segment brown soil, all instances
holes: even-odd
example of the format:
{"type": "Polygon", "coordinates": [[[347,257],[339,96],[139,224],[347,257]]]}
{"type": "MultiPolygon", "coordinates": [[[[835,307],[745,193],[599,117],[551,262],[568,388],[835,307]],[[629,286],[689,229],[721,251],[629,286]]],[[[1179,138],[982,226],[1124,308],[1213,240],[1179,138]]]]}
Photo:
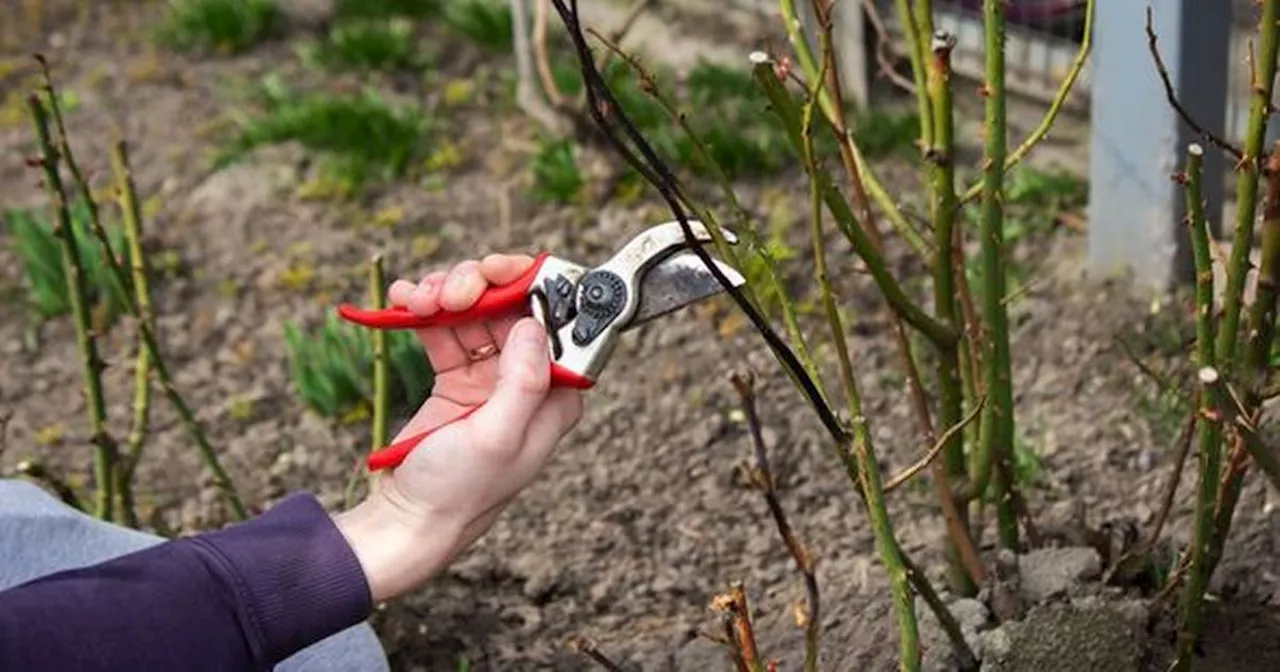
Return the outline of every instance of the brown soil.
{"type": "MultiPolygon", "coordinates": [[[[803,641],[789,605],[803,598],[802,586],[757,493],[739,469],[751,448],[727,374],[749,366],[759,379],[763,421],[783,504],[818,559],[824,623],[823,670],[893,669],[898,645],[884,574],[866,518],[819,424],[758,337],[722,302],[646,326],[624,340],[604,381],[590,394],[587,414],[538,483],[527,490],[468,555],[418,594],[380,608],[374,620],[397,670],[454,670],[460,657],[482,670],[587,669],[589,665],[565,646],[570,637],[585,634],[627,670],[730,669],[721,648],[696,635],[717,629],[708,602],[733,581],[744,581],[752,601],[762,651],[797,670],[803,641]]],[[[361,264],[376,250],[386,250],[391,273],[408,277],[488,251],[539,248],[586,261],[604,259],[625,237],[668,216],[658,201],[597,209],[536,206],[522,192],[530,126],[520,116],[484,101],[450,116],[451,131],[472,158],[436,191],[405,183],[380,189],[360,208],[300,200],[295,191],[307,170],[297,149],[275,148],[217,174],[205,169],[204,154],[247,82],[291,57],[286,45],[270,45],[235,59],[156,57],[143,38],[158,9],[110,3],[91,32],[68,10],[55,36],[12,53],[43,49],[57,65],[56,77],[83,102],[68,118],[83,165],[106,179],[106,147],[117,118],[131,141],[139,188],[154,199],[148,244],[177,252],[182,262],[156,289],[160,328],[178,386],[196,409],[242,494],[260,511],[288,491],[310,490],[335,507],[368,436],[363,426],[335,427],[304,411],[289,389],[281,325],[288,318],[314,323],[339,300],[362,300],[361,264]],[[281,286],[281,274],[300,258],[320,269],[317,282],[302,291],[281,286]],[[432,259],[411,258],[406,240],[425,234],[440,242],[432,259]],[[388,229],[359,224],[393,205],[404,211],[402,223],[388,229]]],[[[1114,340],[1123,333],[1151,354],[1181,346],[1177,305],[1127,295],[1122,284],[1085,278],[1079,268],[1084,238],[1066,231],[1029,242],[1017,255],[1038,281],[1013,307],[1018,424],[1044,467],[1028,501],[1039,522],[1064,521],[1079,507],[1090,524],[1129,520],[1145,530],[1155,517],[1172,457],[1178,421],[1140,410],[1153,388],[1114,340]]],[[[13,302],[0,329],[0,405],[13,412],[0,468],[34,454],[81,484],[89,479],[79,373],[70,326],[65,320],[47,326],[32,349],[24,311],[13,302]]],[[[1252,479],[1242,499],[1230,549],[1213,589],[1228,602],[1208,620],[1202,670],[1280,669],[1275,603],[1280,600],[1280,553],[1270,491],[1252,479]]],[[[854,326],[851,338],[883,468],[890,474],[913,462],[923,449],[904,391],[883,305],[843,242],[833,235],[829,245],[854,326]]],[[[227,517],[185,434],[166,404],[157,403],[154,440],[141,467],[138,495],[151,523],[186,532],[223,524],[227,517]]],[[[924,484],[894,492],[890,500],[902,546],[921,566],[939,567],[942,525],[924,484]]],[[[0,130],[0,203],[8,207],[39,207],[45,201],[22,157],[33,152],[32,132],[22,119],[0,130]]],[[[103,338],[116,431],[127,426],[132,380],[127,329],[103,338]]],[[[797,176],[742,187],[748,206],[762,213],[781,194],[801,218],[806,192],[797,176]]],[[[1134,631],[1142,659],[1158,657],[1168,631],[1157,618],[1134,631]]],[[[1195,462],[1187,467],[1169,531],[1184,540],[1195,462]]],[[[909,165],[884,163],[880,172],[895,193],[919,193],[909,165]]],[[[8,246],[0,252],[0,277],[10,290],[20,286],[21,272],[8,246]]],[[[900,250],[891,252],[898,277],[923,277],[923,269],[900,250]]],[[[812,270],[797,261],[791,268],[795,291],[807,292],[812,270]]],[[[21,74],[0,76],[6,97],[23,93],[21,74]]],[[[830,387],[836,387],[829,351],[818,353],[830,387]]],[[[806,257],[806,236],[798,218],[793,243],[806,257]]],[[[1071,620],[1046,605],[1042,623],[1071,620]]],[[[816,312],[802,317],[818,334],[824,327],[816,312]]]]}

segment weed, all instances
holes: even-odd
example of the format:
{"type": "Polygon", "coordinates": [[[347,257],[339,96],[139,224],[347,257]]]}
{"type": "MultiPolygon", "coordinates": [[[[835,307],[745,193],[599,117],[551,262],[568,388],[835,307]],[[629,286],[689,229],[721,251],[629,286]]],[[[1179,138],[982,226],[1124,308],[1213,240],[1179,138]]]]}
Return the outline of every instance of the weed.
{"type": "MultiPolygon", "coordinates": [[[[286,323],[284,328],[290,372],[296,393],[306,406],[324,417],[334,419],[354,416],[368,409],[373,402],[373,374],[374,352],[372,340],[367,331],[341,321],[332,313],[316,333],[307,336],[295,323],[286,323]]],[[[434,381],[434,374],[420,344],[411,332],[396,331],[387,334],[388,340],[392,403],[413,403],[426,397],[434,381]]]]}
{"type": "Polygon", "coordinates": [[[439,15],[443,0],[338,0],[335,14],[338,19],[382,19],[400,17],[422,19],[439,15]]]}
{"type": "MultiPolygon", "coordinates": [[[[24,210],[9,210],[4,214],[26,274],[31,306],[43,321],[69,314],[71,307],[58,239],[52,222],[46,217],[24,210]]],[[[108,267],[103,259],[100,247],[91,234],[88,208],[83,201],[76,201],[71,209],[71,224],[82,267],[87,274],[88,298],[97,327],[103,328],[112,323],[127,303],[114,289],[108,267]]],[[[128,266],[129,258],[122,229],[114,226],[109,232],[113,252],[128,266]]]]}
{"type": "Polygon", "coordinates": [[[445,24],[453,30],[486,49],[498,52],[508,52],[513,46],[513,20],[509,3],[505,0],[452,0],[445,5],[443,15],[445,24]]]}
{"type": "Polygon", "coordinates": [[[243,53],[259,43],[277,34],[282,24],[282,15],[274,0],[172,0],[165,21],[158,34],[159,39],[167,45],[185,51],[209,50],[228,55],[243,53]]]}
{"type": "Polygon", "coordinates": [[[386,20],[362,20],[338,23],[331,28],[325,40],[317,44],[310,44],[300,49],[303,59],[329,70],[350,69],[362,71],[391,70],[410,70],[423,64],[423,57],[415,51],[412,21],[401,19],[386,20]]]}
{"type": "Polygon", "coordinates": [[[357,188],[374,178],[388,180],[402,176],[431,130],[431,119],[415,110],[394,107],[372,91],[338,96],[320,93],[301,94],[286,90],[277,78],[268,78],[264,84],[264,113],[243,122],[238,136],[217,160],[218,167],[222,167],[258,147],[270,144],[294,141],[321,154],[323,179],[336,181],[357,188]]]}
{"type": "Polygon", "coordinates": [[[534,181],[532,195],[540,202],[569,203],[577,199],[582,191],[585,181],[574,154],[572,141],[566,139],[560,140],[544,140],[532,163],[532,169],[534,181]]]}

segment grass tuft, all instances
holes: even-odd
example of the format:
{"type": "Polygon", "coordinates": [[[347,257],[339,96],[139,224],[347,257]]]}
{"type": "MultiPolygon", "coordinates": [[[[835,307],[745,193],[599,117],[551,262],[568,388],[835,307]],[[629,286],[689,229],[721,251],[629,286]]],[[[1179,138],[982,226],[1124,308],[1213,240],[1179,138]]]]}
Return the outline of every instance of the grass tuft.
{"type": "MultiPolygon", "coordinates": [[[[14,247],[25,271],[30,305],[41,320],[50,320],[69,314],[71,306],[58,238],[54,231],[54,224],[48,217],[26,210],[7,210],[4,217],[12,236],[14,247]]],[[[96,328],[104,328],[112,323],[128,303],[114,290],[109,269],[91,232],[89,211],[83,201],[76,201],[70,211],[73,231],[81,265],[87,275],[88,300],[96,328]]],[[[127,266],[130,262],[122,229],[114,227],[109,230],[112,250],[127,266]]]]}
{"type": "MultiPolygon", "coordinates": [[[[331,313],[324,324],[313,333],[307,334],[296,323],[286,323],[284,329],[289,368],[295,392],[304,405],[324,417],[332,419],[363,417],[372,407],[374,399],[373,365],[375,356],[373,340],[367,330],[344,322],[331,313]]],[[[426,398],[434,381],[434,374],[421,345],[412,332],[396,331],[387,333],[390,370],[390,405],[414,403],[426,398]]]]}
{"type": "Polygon", "coordinates": [[[378,20],[372,19],[337,23],[331,28],[325,40],[302,49],[302,58],[329,70],[349,69],[361,71],[396,70],[408,70],[424,65],[423,57],[416,51],[412,21],[405,19],[378,20]]]}
{"type": "Polygon", "coordinates": [[[158,35],[163,44],[184,51],[208,51],[228,55],[242,54],[260,43],[278,34],[283,24],[283,16],[274,0],[171,0],[168,13],[158,35]]]}
{"type": "Polygon", "coordinates": [[[462,35],[483,48],[497,52],[510,52],[513,42],[513,19],[509,3],[505,0],[450,0],[444,7],[443,18],[446,25],[455,32],[462,35]]]}
{"type": "Polygon", "coordinates": [[[237,136],[216,163],[222,167],[265,145],[295,141],[321,155],[321,167],[325,177],[356,189],[373,179],[389,180],[404,176],[413,158],[417,158],[432,127],[432,119],[413,109],[394,107],[370,89],[359,94],[336,95],[320,93],[297,93],[289,91],[275,78],[270,78],[264,87],[264,113],[244,121],[237,136]]]}
{"type": "Polygon", "coordinates": [[[533,184],[531,195],[540,202],[565,204],[575,202],[580,195],[585,184],[585,179],[575,157],[573,141],[567,139],[543,141],[532,162],[533,184]]]}

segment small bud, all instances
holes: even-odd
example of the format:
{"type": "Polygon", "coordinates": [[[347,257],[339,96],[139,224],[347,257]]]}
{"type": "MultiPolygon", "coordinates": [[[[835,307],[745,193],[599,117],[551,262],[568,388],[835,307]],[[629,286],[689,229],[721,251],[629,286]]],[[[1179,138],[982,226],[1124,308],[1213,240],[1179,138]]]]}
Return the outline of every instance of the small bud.
{"type": "Polygon", "coordinates": [[[749,61],[754,65],[764,64],[770,62],[771,58],[766,52],[757,50],[750,53],[749,56],[749,61]]]}

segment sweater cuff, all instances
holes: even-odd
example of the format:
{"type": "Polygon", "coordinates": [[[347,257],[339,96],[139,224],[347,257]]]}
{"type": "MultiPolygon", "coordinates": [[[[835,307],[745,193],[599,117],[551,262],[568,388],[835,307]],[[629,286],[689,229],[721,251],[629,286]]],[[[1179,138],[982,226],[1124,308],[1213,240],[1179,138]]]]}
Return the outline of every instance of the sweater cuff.
{"type": "Polygon", "coordinates": [[[257,656],[273,664],[316,642],[364,621],[372,611],[372,598],[365,574],[356,555],[323,506],[311,494],[294,493],[255,519],[189,540],[211,552],[213,562],[223,567],[243,606],[244,632],[257,656]]]}

